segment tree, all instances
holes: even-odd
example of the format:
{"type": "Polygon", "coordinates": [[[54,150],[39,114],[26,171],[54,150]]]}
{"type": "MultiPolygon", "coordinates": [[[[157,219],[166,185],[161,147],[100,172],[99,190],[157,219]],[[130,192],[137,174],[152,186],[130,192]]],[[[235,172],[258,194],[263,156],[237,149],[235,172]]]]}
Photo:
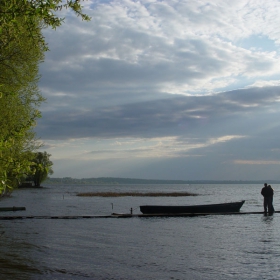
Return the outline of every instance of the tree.
{"type": "MultiPolygon", "coordinates": [[[[79,0],[0,0],[0,104],[1,108],[0,121],[0,193],[6,189],[15,187],[25,174],[29,174],[32,167],[32,160],[34,156],[34,152],[39,148],[35,138],[35,134],[32,130],[36,123],[36,119],[40,117],[39,107],[44,98],[40,95],[37,84],[39,79],[38,70],[38,65],[43,61],[44,53],[48,48],[41,30],[47,27],[56,28],[63,23],[63,18],[57,17],[57,12],[62,9],[70,9],[84,20],[90,20],[90,18],[82,12],[82,7],[79,0]]],[[[52,171],[49,165],[38,163],[36,171],[41,176],[36,182],[40,182],[44,177],[52,171]]]]}
{"type": "MultiPolygon", "coordinates": [[[[62,24],[64,19],[59,17],[57,14],[57,12],[63,9],[71,9],[76,15],[84,20],[89,21],[90,17],[82,12],[82,7],[79,0],[1,0],[0,11],[0,34],[6,29],[17,29],[22,23],[18,21],[19,18],[24,21],[29,31],[29,35],[33,38],[33,32],[37,27],[38,21],[43,24],[43,27],[50,27],[54,29],[58,27],[62,24]]],[[[47,48],[44,38],[42,34],[40,34],[40,40],[44,45],[47,48]]]]}
{"type": "Polygon", "coordinates": [[[41,183],[47,178],[49,174],[53,174],[52,166],[53,164],[51,160],[49,159],[51,155],[46,152],[37,152],[39,153],[35,153],[35,158],[34,156],[33,162],[31,167],[31,171],[34,172],[28,178],[29,181],[33,181],[35,186],[38,187],[40,187],[41,183]]]}
{"type": "MultiPolygon", "coordinates": [[[[44,54],[43,46],[39,39],[40,30],[38,21],[36,33],[34,28],[34,37],[26,36],[30,33],[24,24],[18,26],[17,30],[11,29],[2,30],[0,38],[0,104],[1,108],[0,121],[0,191],[17,186],[19,181],[25,173],[29,172],[30,166],[30,161],[32,158],[32,151],[36,150],[39,146],[35,141],[35,135],[31,128],[36,125],[36,119],[41,116],[38,108],[44,99],[40,94],[37,84],[39,79],[38,72],[38,64],[43,60],[44,54]],[[12,35],[16,32],[16,36],[12,35]]],[[[21,22],[20,18],[17,22],[21,22]]]]}

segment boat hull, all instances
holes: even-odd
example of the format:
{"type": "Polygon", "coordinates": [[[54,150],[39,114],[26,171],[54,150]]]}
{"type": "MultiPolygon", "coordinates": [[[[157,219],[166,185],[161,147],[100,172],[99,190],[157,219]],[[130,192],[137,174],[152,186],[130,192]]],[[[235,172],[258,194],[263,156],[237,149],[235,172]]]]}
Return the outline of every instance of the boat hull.
{"type": "Polygon", "coordinates": [[[140,206],[140,211],[144,214],[173,214],[194,213],[207,213],[234,212],[238,212],[244,203],[246,201],[245,200],[238,202],[234,202],[219,204],[200,205],[184,206],[168,206],[152,205],[148,205],[140,206]]]}

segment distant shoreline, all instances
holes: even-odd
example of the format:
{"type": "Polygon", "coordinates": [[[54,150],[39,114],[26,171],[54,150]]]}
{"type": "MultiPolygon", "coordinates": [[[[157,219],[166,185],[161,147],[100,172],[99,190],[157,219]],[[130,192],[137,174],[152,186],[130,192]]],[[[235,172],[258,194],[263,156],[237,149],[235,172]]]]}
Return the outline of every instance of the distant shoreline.
{"type": "Polygon", "coordinates": [[[196,184],[259,184],[263,185],[264,181],[270,184],[280,184],[280,180],[247,180],[249,181],[243,180],[235,180],[237,181],[231,180],[168,180],[146,179],[122,178],[109,177],[89,178],[84,178],[80,179],[68,177],[62,178],[48,178],[43,184],[56,185],[60,184],[81,185],[108,185],[141,184],[189,184],[187,185],[196,184]]]}

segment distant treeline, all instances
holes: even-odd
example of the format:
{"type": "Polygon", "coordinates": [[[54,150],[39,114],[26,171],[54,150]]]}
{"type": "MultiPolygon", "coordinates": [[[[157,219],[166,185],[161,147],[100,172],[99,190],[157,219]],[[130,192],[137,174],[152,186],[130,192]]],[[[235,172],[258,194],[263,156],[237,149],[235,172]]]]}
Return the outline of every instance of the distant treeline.
{"type": "Polygon", "coordinates": [[[240,181],[226,180],[219,181],[211,180],[167,180],[145,179],[123,178],[108,177],[90,178],[84,178],[80,179],[68,177],[62,178],[48,178],[45,182],[45,184],[54,185],[58,184],[93,185],[101,185],[136,184],[262,184],[266,182],[270,184],[279,184],[280,182],[275,180],[257,181],[244,181],[238,180],[240,181]]]}

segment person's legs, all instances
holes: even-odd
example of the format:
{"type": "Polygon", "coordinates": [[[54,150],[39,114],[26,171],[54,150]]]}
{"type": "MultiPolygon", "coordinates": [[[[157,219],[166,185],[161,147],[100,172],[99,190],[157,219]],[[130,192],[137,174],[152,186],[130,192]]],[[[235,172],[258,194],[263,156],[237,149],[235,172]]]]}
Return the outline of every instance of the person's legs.
{"type": "Polygon", "coordinates": [[[267,212],[268,204],[268,198],[266,197],[264,197],[264,201],[263,204],[264,208],[264,212],[267,212]]]}
{"type": "Polygon", "coordinates": [[[268,197],[267,200],[268,212],[272,213],[273,211],[274,213],[273,203],[272,205],[273,199],[272,197],[268,197]]]}

